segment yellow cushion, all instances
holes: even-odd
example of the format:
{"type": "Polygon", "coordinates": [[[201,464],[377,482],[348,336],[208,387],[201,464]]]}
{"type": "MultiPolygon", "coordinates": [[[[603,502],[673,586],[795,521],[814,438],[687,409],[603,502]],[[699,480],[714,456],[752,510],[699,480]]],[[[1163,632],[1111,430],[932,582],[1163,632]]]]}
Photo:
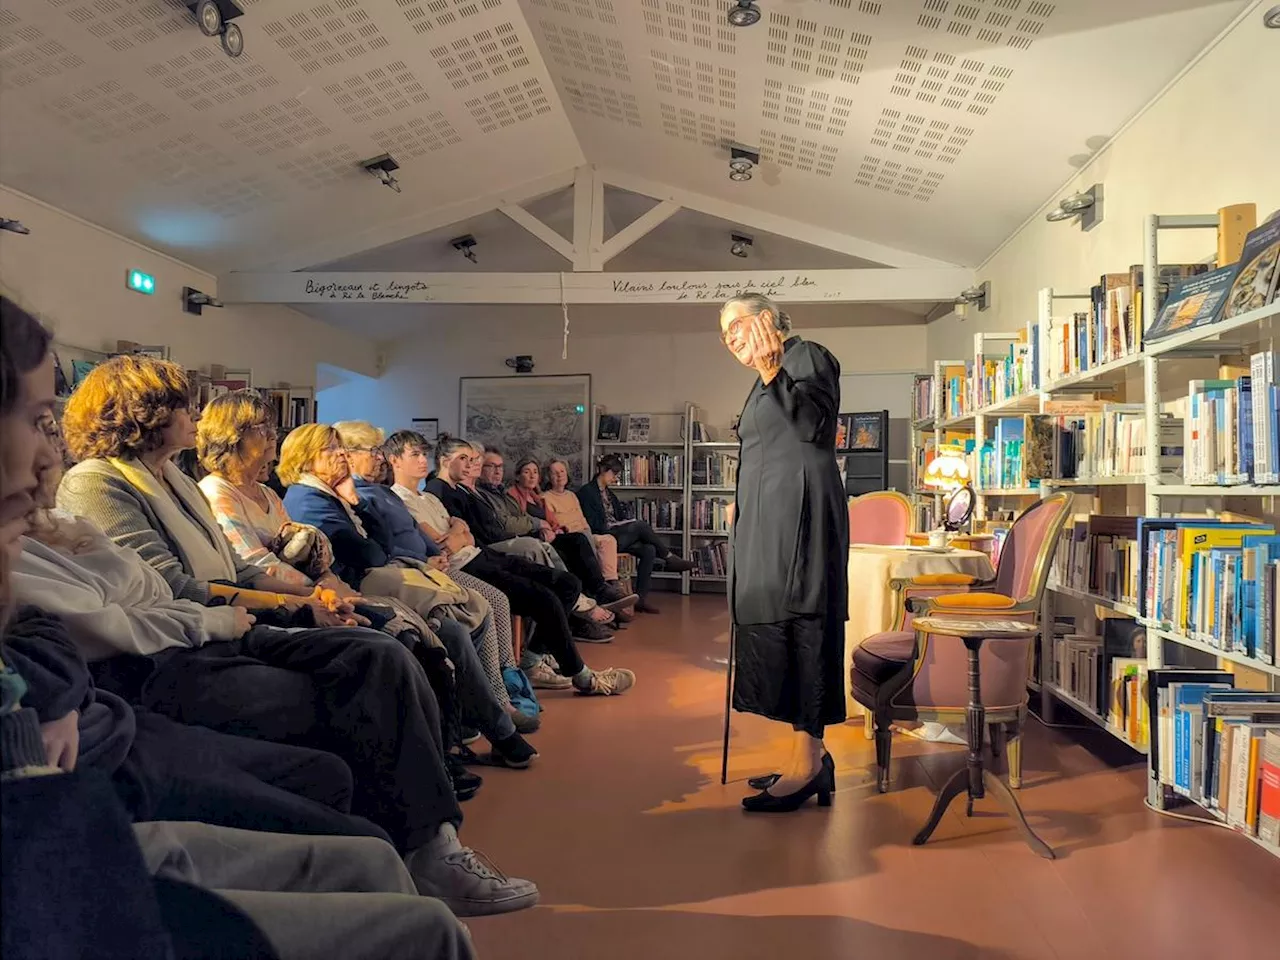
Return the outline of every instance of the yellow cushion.
{"type": "Polygon", "coordinates": [[[1009,609],[1015,605],[1015,601],[1007,596],[991,593],[978,592],[941,596],[930,599],[936,607],[951,608],[1009,609]]]}
{"type": "Polygon", "coordinates": [[[922,574],[911,579],[911,586],[938,586],[969,585],[976,582],[976,578],[969,575],[957,573],[936,573],[932,574],[922,574]]]}

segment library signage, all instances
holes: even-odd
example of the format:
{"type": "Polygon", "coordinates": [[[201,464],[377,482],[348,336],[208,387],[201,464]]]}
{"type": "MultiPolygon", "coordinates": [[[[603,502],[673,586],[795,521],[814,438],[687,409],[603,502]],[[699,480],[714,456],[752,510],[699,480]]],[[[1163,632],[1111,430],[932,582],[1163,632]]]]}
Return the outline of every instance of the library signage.
{"type": "Polygon", "coordinates": [[[720,303],[741,292],[760,292],[783,302],[922,302],[950,300],[972,277],[971,271],[961,268],[888,269],[875,268],[846,270],[693,272],[670,273],[240,273],[227,275],[219,279],[219,298],[225,302],[298,303],[599,303],[720,303]]]}

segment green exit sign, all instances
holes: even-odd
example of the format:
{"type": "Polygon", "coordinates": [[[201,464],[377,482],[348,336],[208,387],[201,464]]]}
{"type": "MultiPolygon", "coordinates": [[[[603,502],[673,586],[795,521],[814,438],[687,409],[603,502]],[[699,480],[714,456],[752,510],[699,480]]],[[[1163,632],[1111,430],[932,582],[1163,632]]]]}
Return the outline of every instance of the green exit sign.
{"type": "Polygon", "coordinates": [[[127,273],[127,288],[135,292],[150,295],[155,292],[155,278],[151,275],[138,270],[130,270],[127,273]]]}

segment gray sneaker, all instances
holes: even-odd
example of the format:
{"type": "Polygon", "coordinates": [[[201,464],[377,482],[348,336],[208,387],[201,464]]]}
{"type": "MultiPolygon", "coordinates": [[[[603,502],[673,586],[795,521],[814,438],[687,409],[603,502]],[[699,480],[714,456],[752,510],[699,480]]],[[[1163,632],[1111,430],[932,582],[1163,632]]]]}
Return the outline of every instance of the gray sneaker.
{"type": "Polygon", "coordinates": [[[635,682],[635,674],[628,669],[611,667],[600,671],[593,671],[591,675],[590,687],[575,689],[578,694],[588,696],[614,696],[622,694],[634,686],[635,682]]]}
{"type": "Polygon", "coordinates": [[[419,893],[441,900],[458,917],[483,916],[517,911],[537,905],[539,897],[538,887],[530,881],[506,876],[481,854],[460,844],[453,826],[445,825],[438,840],[407,854],[405,861],[419,893]]]}
{"type": "Polygon", "coordinates": [[[543,660],[538,662],[525,671],[531,685],[534,689],[549,690],[568,690],[572,685],[571,679],[560,674],[543,660]]]}

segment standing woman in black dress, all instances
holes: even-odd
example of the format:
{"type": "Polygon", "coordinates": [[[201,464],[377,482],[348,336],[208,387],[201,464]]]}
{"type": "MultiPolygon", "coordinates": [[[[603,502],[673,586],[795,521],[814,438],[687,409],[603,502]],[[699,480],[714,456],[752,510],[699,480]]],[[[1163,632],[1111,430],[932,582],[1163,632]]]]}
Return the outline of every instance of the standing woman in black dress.
{"type": "Polygon", "coordinates": [[[843,675],[844,624],[847,619],[848,515],[844,491],[834,455],[840,396],[838,362],[825,347],[790,334],[790,321],[768,297],[747,293],[725,304],[720,316],[721,338],[736,359],[759,373],[739,418],[740,456],[730,555],[729,600],[737,637],[733,707],[790,725],[794,732],[792,756],[779,772],[748,781],[759,793],[742,800],[748,812],[789,812],[813,796],[826,806],[834,789],[834,764],[823,745],[823,727],[846,720],[843,675]]]}

